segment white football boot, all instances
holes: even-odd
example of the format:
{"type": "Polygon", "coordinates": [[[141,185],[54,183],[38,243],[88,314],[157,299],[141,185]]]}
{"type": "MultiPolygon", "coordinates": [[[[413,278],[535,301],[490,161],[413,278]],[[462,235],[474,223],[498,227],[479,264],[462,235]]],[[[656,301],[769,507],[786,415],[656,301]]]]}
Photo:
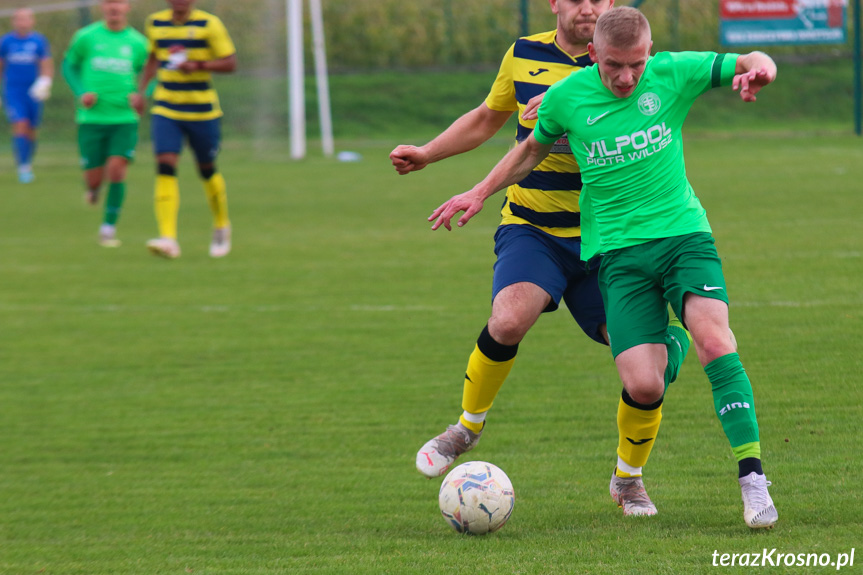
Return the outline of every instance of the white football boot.
{"type": "Polygon", "coordinates": [[[647,494],[643,481],[641,476],[625,478],[617,477],[615,468],[611,478],[609,489],[612,498],[623,511],[624,516],[651,516],[657,514],[657,509],[647,494]]]}
{"type": "Polygon", "coordinates": [[[231,229],[228,225],[227,227],[217,228],[214,229],[212,239],[209,250],[210,257],[217,258],[223,257],[229,254],[231,250],[231,229]]]}
{"type": "Polygon", "coordinates": [[[116,238],[116,227],[109,224],[101,224],[99,231],[99,245],[103,247],[114,248],[118,247],[122,244],[120,240],[116,238]]]}
{"type": "Polygon", "coordinates": [[[450,425],[445,432],[430,440],[418,451],[416,458],[416,467],[424,475],[430,478],[438,477],[447,472],[453,463],[460,455],[469,451],[477,445],[482,434],[472,432],[459,422],[455,425],[450,425]]]}
{"type": "Polygon", "coordinates": [[[172,238],[165,238],[163,237],[150,240],[145,244],[149,251],[155,255],[168,259],[177,259],[181,254],[180,246],[176,240],[172,238]]]}
{"type": "Polygon", "coordinates": [[[771,483],[766,480],[766,476],[753,472],[748,475],[739,479],[744,507],[744,521],[752,529],[764,528],[772,528],[778,519],[778,514],[767,488],[771,483]]]}

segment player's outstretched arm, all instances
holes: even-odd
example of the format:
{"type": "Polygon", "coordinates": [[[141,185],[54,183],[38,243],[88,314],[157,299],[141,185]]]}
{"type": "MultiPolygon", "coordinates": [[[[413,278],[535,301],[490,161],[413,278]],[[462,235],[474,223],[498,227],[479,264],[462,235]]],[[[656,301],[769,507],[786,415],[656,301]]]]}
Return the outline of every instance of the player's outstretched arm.
{"type": "Polygon", "coordinates": [[[474,149],[492,137],[504,125],[511,115],[511,112],[492,110],[484,103],[462,116],[436,138],[424,146],[399,145],[391,153],[389,157],[397,172],[401,175],[420,170],[429,164],[474,149]]]}
{"type": "Polygon", "coordinates": [[[474,216],[481,211],[485,200],[500,190],[505,188],[522,180],[547,157],[551,150],[552,144],[540,144],[531,133],[528,138],[508,152],[483,181],[467,192],[455,196],[437,208],[429,217],[429,221],[435,220],[431,230],[436,230],[442,225],[451,232],[451,219],[460,212],[464,212],[456,224],[461,228],[474,216]]]}
{"type": "Polygon", "coordinates": [[[756,102],[756,94],[765,86],[771,83],[776,79],[777,69],[775,62],[766,53],[756,51],[738,57],[732,87],[735,91],[739,90],[741,99],[746,102],[756,102]]]}

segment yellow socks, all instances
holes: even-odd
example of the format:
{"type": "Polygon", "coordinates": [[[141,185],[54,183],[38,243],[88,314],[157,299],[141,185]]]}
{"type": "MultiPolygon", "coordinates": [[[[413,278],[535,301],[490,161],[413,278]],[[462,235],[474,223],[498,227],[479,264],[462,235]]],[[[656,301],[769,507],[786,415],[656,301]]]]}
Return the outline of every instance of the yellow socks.
{"type": "Polygon", "coordinates": [[[158,225],[160,237],[177,239],[177,218],[179,207],[179,188],[177,176],[161,175],[157,175],[155,189],[155,213],[158,225]]]}
{"type": "Polygon", "coordinates": [[[464,383],[462,407],[474,421],[469,420],[463,414],[460,418],[460,423],[475,433],[479,433],[483,426],[485,413],[491,408],[494,400],[513,365],[519,344],[511,346],[502,345],[491,337],[486,326],[478,339],[474,350],[469,359],[464,383]]]}
{"type": "Polygon", "coordinates": [[[213,216],[215,228],[223,228],[229,226],[228,209],[225,180],[221,173],[217,172],[208,179],[203,181],[204,188],[213,216]]]}
{"type": "Polygon", "coordinates": [[[642,476],[642,467],[646,464],[655,441],[662,417],[661,412],[662,398],[654,404],[647,406],[636,403],[624,389],[618,407],[617,419],[619,434],[617,476],[622,477],[642,476]]]}

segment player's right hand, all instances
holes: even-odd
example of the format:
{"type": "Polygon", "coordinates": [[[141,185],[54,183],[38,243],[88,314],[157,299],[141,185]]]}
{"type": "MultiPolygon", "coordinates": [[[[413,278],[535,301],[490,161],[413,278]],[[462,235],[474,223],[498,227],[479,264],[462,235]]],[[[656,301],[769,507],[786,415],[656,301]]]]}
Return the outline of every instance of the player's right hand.
{"type": "Polygon", "coordinates": [[[82,95],[80,99],[82,105],[85,109],[89,109],[93,107],[97,102],[98,98],[97,94],[93,92],[87,92],[82,95]]]}
{"type": "Polygon", "coordinates": [[[389,155],[391,161],[396,170],[400,175],[404,175],[414,171],[421,170],[429,164],[429,158],[427,153],[423,148],[410,145],[399,145],[389,155]]]}
{"type": "Polygon", "coordinates": [[[484,201],[480,198],[474,190],[473,190],[454,196],[440,206],[429,216],[428,221],[436,220],[432,226],[432,230],[436,230],[443,225],[448,231],[452,230],[450,220],[458,213],[463,211],[464,213],[457,222],[458,227],[462,227],[474,216],[482,210],[484,201]]]}

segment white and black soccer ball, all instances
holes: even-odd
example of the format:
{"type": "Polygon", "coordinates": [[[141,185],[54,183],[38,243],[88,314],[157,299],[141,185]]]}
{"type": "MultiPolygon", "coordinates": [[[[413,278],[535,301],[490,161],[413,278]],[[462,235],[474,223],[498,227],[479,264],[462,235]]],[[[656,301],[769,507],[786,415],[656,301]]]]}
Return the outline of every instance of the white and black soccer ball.
{"type": "Polygon", "coordinates": [[[479,461],[474,461],[459,465],[450,471],[444,479],[439,494],[439,504],[442,515],[448,524],[458,532],[479,535],[498,530],[507,522],[513,510],[515,498],[513,487],[509,478],[501,469],[490,463],[479,461]]]}

